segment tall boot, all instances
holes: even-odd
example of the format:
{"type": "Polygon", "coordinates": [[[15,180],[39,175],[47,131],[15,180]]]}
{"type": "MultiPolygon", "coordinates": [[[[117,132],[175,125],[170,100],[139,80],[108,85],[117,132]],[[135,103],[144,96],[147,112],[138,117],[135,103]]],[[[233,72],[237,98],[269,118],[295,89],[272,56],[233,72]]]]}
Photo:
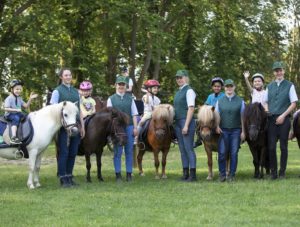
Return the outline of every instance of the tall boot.
{"type": "Polygon", "coordinates": [[[122,178],[121,173],[116,173],[116,182],[122,182],[122,178]]]}
{"type": "Polygon", "coordinates": [[[189,182],[193,182],[197,181],[196,174],[196,168],[191,168],[190,171],[190,175],[188,179],[185,181],[189,182]]]}
{"type": "Polygon", "coordinates": [[[185,181],[189,178],[189,169],[187,168],[183,168],[183,175],[180,179],[180,180],[185,181]]]}
{"type": "Polygon", "coordinates": [[[127,182],[131,182],[132,180],[132,173],[128,172],[127,171],[126,180],[127,182]]]}

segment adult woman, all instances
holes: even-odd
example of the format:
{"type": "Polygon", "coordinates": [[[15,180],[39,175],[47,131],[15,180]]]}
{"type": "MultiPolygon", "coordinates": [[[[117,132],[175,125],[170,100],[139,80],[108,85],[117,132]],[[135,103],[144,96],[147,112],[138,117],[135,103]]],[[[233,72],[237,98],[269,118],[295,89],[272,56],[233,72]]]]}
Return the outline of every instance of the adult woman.
{"type": "MultiPolygon", "coordinates": [[[[79,135],[75,135],[69,138],[66,131],[63,127],[59,130],[58,137],[59,154],[58,159],[58,171],[60,182],[62,187],[69,187],[77,185],[73,180],[73,171],[75,160],[80,142],[80,135],[82,139],[85,133],[84,128],[85,127],[81,127],[81,131],[79,135]]],[[[57,87],[55,89],[52,94],[50,102],[52,104],[58,103],[64,101],[70,101],[77,104],[79,109],[80,98],[78,91],[72,85],[72,75],[70,69],[64,67],[59,73],[59,77],[62,83],[57,87]]],[[[81,125],[83,126],[83,120],[81,110],[79,115],[81,125]]]]}
{"type": "Polygon", "coordinates": [[[175,95],[174,99],[175,115],[176,125],[175,129],[178,140],[179,148],[181,153],[181,157],[183,170],[183,175],[181,179],[184,181],[196,181],[196,155],[193,149],[194,138],[195,128],[195,121],[193,117],[195,102],[196,95],[192,88],[188,84],[188,72],[185,70],[178,70],[176,74],[176,81],[179,87],[179,89],[175,95]]]}
{"type": "Polygon", "coordinates": [[[217,128],[217,133],[222,133],[219,144],[218,155],[219,171],[220,177],[220,181],[222,182],[226,181],[226,153],[229,152],[230,158],[230,170],[228,178],[229,181],[233,181],[235,177],[235,173],[237,168],[238,158],[238,153],[240,146],[240,141],[244,139],[244,131],[242,128],[242,114],[244,110],[245,106],[244,101],[234,93],[236,87],[233,80],[228,79],[224,82],[225,88],[225,96],[218,100],[216,105],[216,109],[220,114],[221,119],[220,123],[220,127],[217,128]]]}
{"type": "MultiPolygon", "coordinates": [[[[134,137],[137,136],[137,121],[136,117],[138,113],[135,103],[131,95],[126,92],[127,79],[123,76],[118,76],[115,83],[116,87],[116,93],[110,97],[107,101],[107,107],[114,107],[119,110],[126,113],[129,117],[129,124],[126,128],[127,140],[127,144],[125,145],[126,171],[127,173],[126,178],[127,182],[132,180],[132,175],[133,153],[133,147],[134,137]]],[[[121,158],[123,150],[123,146],[120,146],[116,144],[114,146],[114,165],[117,183],[122,180],[121,171],[121,158]]]]}

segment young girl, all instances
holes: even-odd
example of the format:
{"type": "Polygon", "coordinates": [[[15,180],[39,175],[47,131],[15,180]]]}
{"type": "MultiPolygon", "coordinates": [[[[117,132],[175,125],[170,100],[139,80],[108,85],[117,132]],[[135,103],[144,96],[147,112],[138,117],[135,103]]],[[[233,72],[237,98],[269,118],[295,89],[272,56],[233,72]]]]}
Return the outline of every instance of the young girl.
{"type": "Polygon", "coordinates": [[[10,141],[11,144],[19,144],[22,142],[16,137],[17,128],[21,120],[25,115],[22,112],[22,106],[23,108],[27,108],[29,107],[32,100],[38,96],[37,94],[31,93],[29,99],[27,103],[24,102],[21,96],[22,89],[23,83],[19,80],[15,79],[10,82],[9,86],[11,94],[5,99],[4,110],[6,111],[5,113],[5,117],[10,121],[12,125],[11,130],[12,135],[10,141]]]}
{"type": "Polygon", "coordinates": [[[222,78],[218,77],[216,77],[211,80],[211,85],[213,92],[213,93],[208,96],[206,101],[205,102],[206,105],[210,105],[215,107],[216,103],[217,103],[218,99],[222,98],[224,95],[224,93],[222,91],[223,85],[224,87],[224,82],[222,78]]]}
{"type": "Polygon", "coordinates": [[[244,73],[244,77],[247,85],[247,87],[251,94],[252,98],[252,103],[253,103],[257,102],[262,104],[264,108],[266,108],[266,104],[264,99],[266,92],[266,90],[264,90],[264,77],[262,74],[258,73],[257,73],[252,76],[252,80],[253,88],[251,85],[248,79],[250,75],[249,71],[245,71],[244,73]]]}
{"type": "Polygon", "coordinates": [[[147,80],[144,84],[145,89],[146,93],[142,98],[144,105],[144,112],[143,116],[140,121],[138,125],[138,133],[145,122],[145,121],[151,118],[153,110],[154,110],[155,106],[159,105],[161,103],[160,99],[156,96],[159,90],[160,85],[158,81],[156,80],[147,80]]]}
{"type": "Polygon", "coordinates": [[[96,110],[95,108],[96,104],[95,100],[91,97],[93,87],[91,82],[87,81],[84,81],[80,83],[80,108],[82,112],[83,116],[83,118],[87,118],[85,117],[92,115],[96,110]]]}

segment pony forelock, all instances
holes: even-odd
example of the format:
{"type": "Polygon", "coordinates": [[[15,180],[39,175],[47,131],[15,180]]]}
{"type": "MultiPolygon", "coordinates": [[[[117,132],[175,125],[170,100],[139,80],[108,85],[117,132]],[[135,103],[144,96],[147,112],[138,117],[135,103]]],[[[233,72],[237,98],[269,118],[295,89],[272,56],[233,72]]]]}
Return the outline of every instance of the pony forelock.
{"type": "Polygon", "coordinates": [[[152,114],[152,119],[157,120],[158,120],[162,119],[167,120],[169,125],[173,124],[173,121],[175,114],[173,106],[169,104],[161,104],[157,106],[156,106],[152,114]]]}
{"type": "Polygon", "coordinates": [[[198,121],[201,127],[202,126],[207,126],[211,125],[213,127],[217,127],[220,120],[220,117],[217,111],[213,110],[213,107],[209,105],[204,105],[202,106],[201,106],[198,112],[197,117],[198,121]]]}

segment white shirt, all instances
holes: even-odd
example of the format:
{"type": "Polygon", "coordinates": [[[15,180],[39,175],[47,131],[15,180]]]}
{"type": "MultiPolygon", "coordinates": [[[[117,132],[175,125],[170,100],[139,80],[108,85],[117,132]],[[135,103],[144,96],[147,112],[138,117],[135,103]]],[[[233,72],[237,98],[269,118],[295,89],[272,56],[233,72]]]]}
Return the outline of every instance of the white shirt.
{"type": "MultiPolygon", "coordinates": [[[[133,99],[132,98],[131,111],[131,115],[134,116],[138,115],[138,113],[136,105],[133,99]]],[[[112,103],[110,98],[108,98],[107,103],[107,107],[113,107],[112,103]]],[[[126,94],[121,94],[117,92],[117,94],[121,96],[122,97],[126,94]]]]}
{"type": "Polygon", "coordinates": [[[144,112],[148,112],[152,113],[154,109],[154,107],[159,105],[161,103],[160,99],[156,96],[154,95],[150,95],[148,99],[148,103],[145,103],[145,101],[147,98],[147,94],[143,96],[142,99],[144,103],[144,112]]]}
{"type": "MultiPolygon", "coordinates": [[[[194,107],[195,105],[195,101],[196,95],[193,89],[191,89],[191,88],[187,90],[186,96],[187,106],[190,107],[194,107]]],[[[183,85],[183,86],[178,89],[181,89],[186,86],[188,85],[186,84],[183,85]]]]}
{"type": "Polygon", "coordinates": [[[262,89],[261,91],[256,90],[258,89],[253,88],[252,93],[252,103],[261,103],[263,105],[265,104],[265,100],[266,90],[262,89]]]}

